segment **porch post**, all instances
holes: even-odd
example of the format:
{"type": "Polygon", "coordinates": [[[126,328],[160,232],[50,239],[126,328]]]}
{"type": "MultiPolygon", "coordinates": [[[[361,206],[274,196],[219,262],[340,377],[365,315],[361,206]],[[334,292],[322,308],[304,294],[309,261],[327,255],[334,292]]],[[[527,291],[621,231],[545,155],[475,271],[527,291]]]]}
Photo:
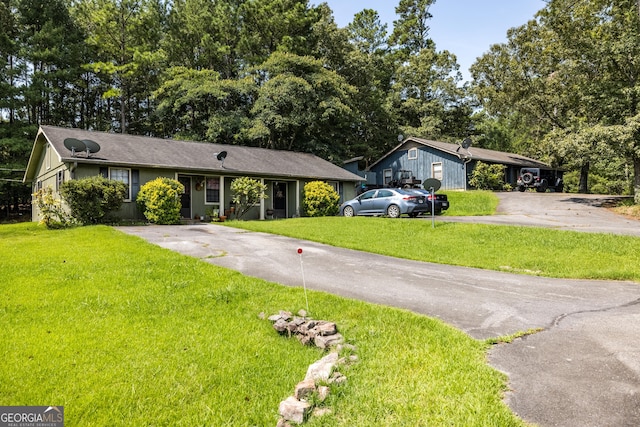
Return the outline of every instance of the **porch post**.
{"type": "MultiPolygon", "coordinates": [[[[265,199],[263,198],[260,199],[259,215],[259,219],[261,220],[265,220],[265,199]]],[[[260,181],[263,186],[265,185],[265,181],[262,177],[260,181]]]]}
{"type": "Polygon", "coordinates": [[[225,186],[225,178],[222,174],[220,177],[219,199],[219,215],[225,215],[225,190],[224,192],[225,186]]]}
{"type": "Polygon", "coordinates": [[[296,216],[301,216],[300,201],[300,180],[296,180],[296,216]]]}

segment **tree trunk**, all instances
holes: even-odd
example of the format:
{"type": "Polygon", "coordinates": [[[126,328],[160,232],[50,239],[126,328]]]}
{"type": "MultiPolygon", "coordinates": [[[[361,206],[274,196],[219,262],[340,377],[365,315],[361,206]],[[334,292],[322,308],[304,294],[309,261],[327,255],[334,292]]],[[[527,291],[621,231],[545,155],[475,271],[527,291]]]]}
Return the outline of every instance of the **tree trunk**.
{"type": "Polygon", "coordinates": [[[588,192],[588,181],[589,169],[590,165],[589,162],[584,162],[586,163],[583,163],[580,170],[580,174],[578,190],[579,193],[587,194],[588,192]]]}
{"type": "Polygon", "coordinates": [[[633,179],[634,187],[634,200],[635,204],[640,204],[640,157],[634,156],[633,160],[634,170],[634,175],[633,179]]]}

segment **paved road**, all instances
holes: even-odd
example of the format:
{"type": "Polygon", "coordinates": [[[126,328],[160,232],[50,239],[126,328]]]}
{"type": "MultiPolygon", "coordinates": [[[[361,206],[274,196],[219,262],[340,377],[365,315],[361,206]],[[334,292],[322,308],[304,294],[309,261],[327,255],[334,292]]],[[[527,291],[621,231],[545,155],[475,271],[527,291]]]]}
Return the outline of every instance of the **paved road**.
{"type": "MultiPolygon", "coordinates": [[[[563,280],[534,277],[396,259],[278,236],[250,232],[214,225],[158,226],[122,227],[122,231],[139,236],[163,247],[250,275],[291,286],[301,286],[298,248],[303,248],[306,285],[310,288],[377,303],[396,306],[441,319],[479,339],[513,333],[531,328],[544,328],[543,332],[493,348],[489,355],[490,364],[509,374],[511,391],[507,395],[507,402],[514,411],[524,419],[542,426],[640,426],[640,284],[626,282],[563,280]]],[[[617,231],[630,227],[625,220],[594,206],[596,216],[604,215],[606,221],[618,221],[617,231]]],[[[563,203],[579,217],[585,216],[579,206],[591,206],[582,202],[561,201],[561,195],[554,195],[557,203],[563,203]]],[[[532,193],[508,193],[502,197],[514,199],[531,195],[528,203],[538,200],[549,205],[550,201],[532,193]]],[[[500,216],[531,215],[506,212],[500,216]]],[[[511,200],[503,200],[500,206],[508,206],[511,200]]]]}

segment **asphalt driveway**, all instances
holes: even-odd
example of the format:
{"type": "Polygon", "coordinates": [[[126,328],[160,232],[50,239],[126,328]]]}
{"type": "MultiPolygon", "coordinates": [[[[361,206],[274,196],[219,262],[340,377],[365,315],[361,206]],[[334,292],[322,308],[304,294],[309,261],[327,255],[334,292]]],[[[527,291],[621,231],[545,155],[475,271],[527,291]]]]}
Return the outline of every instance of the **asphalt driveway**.
{"type": "Polygon", "coordinates": [[[514,225],[542,227],[573,231],[622,234],[640,236],[640,222],[614,214],[606,208],[623,197],[617,196],[589,195],[560,193],[510,192],[495,193],[500,200],[496,215],[479,217],[457,217],[445,216],[437,217],[438,220],[460,222],[478,222],[501,225],[514,225]]]}
{"type": "MultiPolygon", "coordinates": [[[[513,411],[526,420],[542,426],[636,426],[640,424],[640,284],[628,282],[595,281],[551,279],[396,259],[289,238],[245,231],[212,224],[186,226],[144,226],[119,228],[126,233],[136,235],[163,247],[250,275],[291,286],[301,286],[300,259],[296,249],[303,248],[303,263],[307,287],[361,300],[404,308],[440,319],[479,339],[509,334],[532,328],[544,328],[543,332],[495,347],[489,353],[489,363],[509,375],[510,390],[506,398],[513,411]]],[[[606,221],[618,221],[617,230],[639,225],[619,217],[588,203],[597,215],[604,214],[606,221]]],[[[576,211],[566,217],[582,217],[580,201],[557,201],[576,211]]],[[[530,193],[505,193],[505,198],[527,196],[547,196],[530,193]]],[[[501,216],[521,215],[505,211],[501,216]]],[[[532,203],[533,198],[514,204],[532,203]]],[[[588,225],[577,226],[581,231],[588,225]]]]}

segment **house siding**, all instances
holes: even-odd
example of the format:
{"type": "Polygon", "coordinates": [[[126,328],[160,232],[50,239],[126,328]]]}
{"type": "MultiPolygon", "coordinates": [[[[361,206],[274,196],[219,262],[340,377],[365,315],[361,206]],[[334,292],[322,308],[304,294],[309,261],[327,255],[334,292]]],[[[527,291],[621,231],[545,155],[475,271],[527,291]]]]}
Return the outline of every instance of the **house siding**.
{"type": "Polygon", "coordinates": [[[375,173],[375,185],[384,185],[384,180],[383,173],[385,169],[392,169],[394,174],[400,170],[410,170],[415,177],[423,181],[429,178],[433,178],[432,167],[434,163],[442,163],[442,190],[464,190],[466,181],[465,166],[464,162],[456,156],[414,143],[408,143],[403,148],[392,153],[372,168],[371,172],[375,173]],[[409,159],[409,150],[413,148],[417,149],[417,159],[409,159]]]}
{"type": "MultiPolygon", "coordinates": [[[[283,216],[289,217],[303,215],[302,204],[304,183],[319,180],[335,183],[342,201],[354,197],[356,184],[361,181],[360,177],[309,153],[301,153],[219,144],[213,144],[87,131],[46,126],[41,126],[33,147],[23,181],[32,183],[34,192],[39,188],[50,187],[55,190],[59,171],[63,173],[64,180],[81,179],[97,175],[110,176],[109,168],[129,169],[130,198],[115,215],[122,219],[144,219],[135,202],[137,193],[144,184],[159,177],[173,178],[188,177],[190,182],[190,204],[183,214],[193,217],[206,215],[208,210],[218,209],[221,215],[230,210],[232,203],[231,183],[236,177],[245,176],[265,182],[287,182],[286,206],[282,208],[283,216]],[[102,146],[99,154],[91,156],[85,153],[72,154],[64,142],[69,138],[88,139],[102,146]],[[220,201],[206,203],[207,190],[198,184],[211,177],[220,177],[220,201]],[[215,160],[221,150],[229,152],[226,162],[215,160]]],[[[272,206],[272,200],[266,199],[247,213],[245,219],[265,219],[265,211],[272,206]]],[[[32,220],[40,220],[40,215],[34,203],[32,220]]]]}
{"type": "MultiPolygon", "coordinates": [[[[36,193],[39,189],[50,188],[54,191],[54,197],[59,200],[60,196],[59,192],[56,186],[58,172],[64,173],[64,181],[71,179],[65,164],[61,162],[60,158],[50,144],[45,143],[42,150],[42,154],[37,167],[37,178],[32,183],[32,194],[36,193]]],[[[32,197],[32,221],[39,221],[41,218],[40,212],[35,202],[35,197],[32,197]]]]}

